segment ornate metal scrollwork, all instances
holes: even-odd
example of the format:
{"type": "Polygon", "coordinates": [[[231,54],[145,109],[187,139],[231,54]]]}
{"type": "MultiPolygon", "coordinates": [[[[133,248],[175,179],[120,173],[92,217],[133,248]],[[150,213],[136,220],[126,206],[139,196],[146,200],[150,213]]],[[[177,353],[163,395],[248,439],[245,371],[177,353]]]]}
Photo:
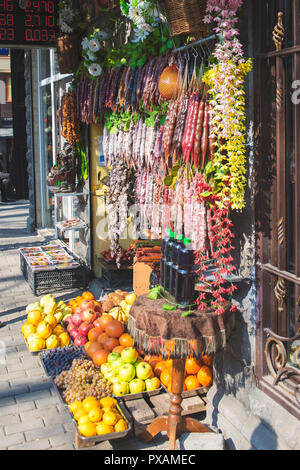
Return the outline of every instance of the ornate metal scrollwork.
{"type": "Polygon", "coordinates": [[[276,50],[280,50],[282,49],[282,45],[285,37],[285,30],[283,24],[283,12],[278,12],[278,22],[273,31],[273,41],[276,47],[276,50]]]}
{"type": "Polygon", "coordinates": [[[280,278],[279,278],[274,290],[274,293],[278,303],[278,312],[281,313],[284,309],[284,303],[286,295],[286,284],[284,279],[280,278]]]}
{"type": "Polygon", "coordinates": [[[300,334],[299,332],[291,338],[280,337],[270,330],[269,328],[264,329],[268,336],[265,347],[265,355],[268,371],[274,379],[273,386],[279,385],[295,397],[298,404],[300,405],[300,384],[296,382],[288,381],[291,377],[297,377],[299,383],[300,375],[300,369],[296,366],[287,363],[287,349],[283,342],[291,343],[299,339],[300,339],[300,334]]]}
{"type": "Polygon", "coordinates": [[[283,244],[285,238],[285,234],[284,221],[283,217],[281,218],[280,218],[277,224],[278,236],[278,244],[281,245],[283,244]]]}

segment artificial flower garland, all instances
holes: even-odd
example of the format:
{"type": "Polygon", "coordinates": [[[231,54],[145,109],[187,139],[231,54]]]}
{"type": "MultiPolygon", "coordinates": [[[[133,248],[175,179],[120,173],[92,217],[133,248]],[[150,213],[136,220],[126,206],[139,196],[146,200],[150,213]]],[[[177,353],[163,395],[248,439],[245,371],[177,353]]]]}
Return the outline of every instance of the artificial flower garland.
{"type": "Polygon", "coordinates": [[[244,206],[244,194],[246,182],[245,127],[245,100],[244,83],[245,77],[252,67],[251,59],[245,60],[240,42],[238,38],[239,32],[235,25],[238,21],[237,12],[238,8],[242,6],[242,0],[207,0],[207,15],[205,19],[207,23],[216,23],[214,30],[219,39],[213,55],[217,60],[204,75],[203,80],[209,87],[210,101],[213,116],[211,136],[214,140],[215,150],[213,162],[210,166],[206,176],[213,176],[214,183],[213,190],[219,194],[220,198],[218,204],[222,206],[230,205],[232,209],[241,210],[244,206]]]}

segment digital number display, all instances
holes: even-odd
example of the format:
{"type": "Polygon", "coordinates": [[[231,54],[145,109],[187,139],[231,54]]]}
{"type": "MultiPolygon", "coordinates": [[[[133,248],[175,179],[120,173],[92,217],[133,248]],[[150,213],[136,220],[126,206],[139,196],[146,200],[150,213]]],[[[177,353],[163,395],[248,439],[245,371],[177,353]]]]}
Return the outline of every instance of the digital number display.
{"type": "Polygon", "coordinates": [[[58,6],[59,0],[25,0],[23,9],[19,5],[19,0],[0,0],[0,45],[10,46],[29,47],[55,47],[56,43],[58,12],[58,6]]]}

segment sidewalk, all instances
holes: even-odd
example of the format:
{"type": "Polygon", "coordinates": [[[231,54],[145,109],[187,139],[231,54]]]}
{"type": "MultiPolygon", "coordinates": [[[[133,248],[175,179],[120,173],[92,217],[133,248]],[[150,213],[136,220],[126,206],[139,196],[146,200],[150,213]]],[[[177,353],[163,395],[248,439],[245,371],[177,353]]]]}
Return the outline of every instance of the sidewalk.
{"type": "MultiPolygon", "coordinates": [[[[20,272],[19,257],[18,249],[25,246],[33,246],[44,241],[42,236],[28,234],[26,228],[26,221],[28,210],[28,205],[25,200],[10,204],[0,203],[0,320],[2,324],[0,331],[0,345],[5,344],[5,360],[1,361],[1,348],[0,352],[0,450],[8,449],[53,450],[74,450],[74,428],[70,417],[64,410],[49,380],[45,374],[37,356],[33,356],[28,350],[21,332],[21,326],[26,317],[25,310],[26,306],[37,299],[20,272]]],[[[168,449],[168,440],[166,436],[159,435],[147,447],[134,437],[102,442],[86,450],[126,450],[141,449],[157,450],[168,449]]],[[[55,295],[56,299],[68,299],[80,294],[77,291],[55,295]]]]}

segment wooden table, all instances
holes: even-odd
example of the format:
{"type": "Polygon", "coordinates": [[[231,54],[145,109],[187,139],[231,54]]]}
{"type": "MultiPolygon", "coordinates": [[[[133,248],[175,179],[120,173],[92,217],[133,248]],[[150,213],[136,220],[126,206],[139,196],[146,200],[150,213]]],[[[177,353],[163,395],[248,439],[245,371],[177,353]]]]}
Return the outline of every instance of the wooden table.
{"type": "Polygon", "coordinates": [[[181,404],[183,399],[182,395],[184,384],[185,363],[185,359],[173,359],[172,377],[171,386],[172,393],[170,396],[170,407],[168,416],[158,417],[153,421],[139,437],[144,443],[148,443],[158,434],[163,431],[166,431],[169,438],[169,449],[174,451],[176,439],[186,432],[198,432],[202,433],[211,431],[207,427],[195,419],[187,416],[182,416],[182,409],[181,404]]]}

